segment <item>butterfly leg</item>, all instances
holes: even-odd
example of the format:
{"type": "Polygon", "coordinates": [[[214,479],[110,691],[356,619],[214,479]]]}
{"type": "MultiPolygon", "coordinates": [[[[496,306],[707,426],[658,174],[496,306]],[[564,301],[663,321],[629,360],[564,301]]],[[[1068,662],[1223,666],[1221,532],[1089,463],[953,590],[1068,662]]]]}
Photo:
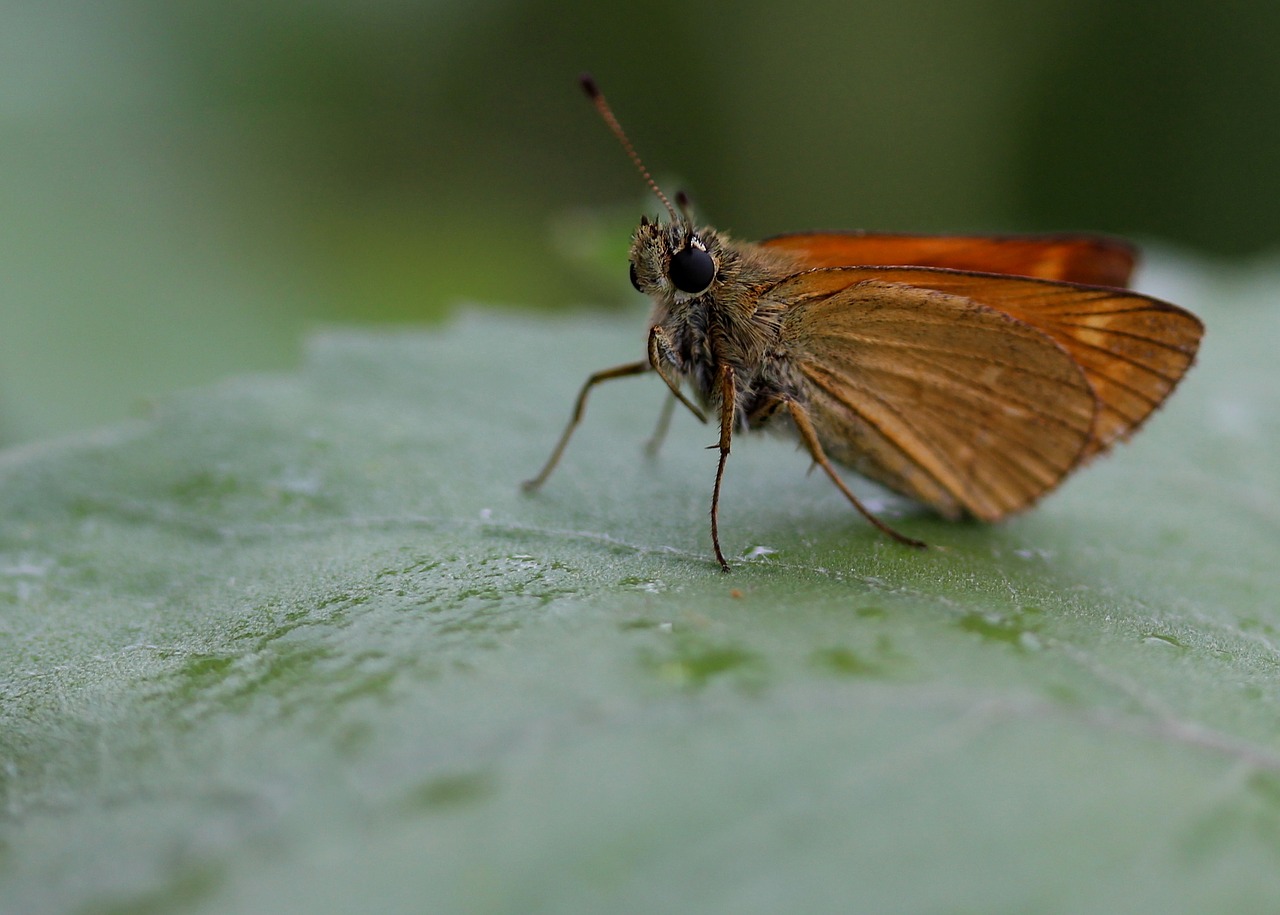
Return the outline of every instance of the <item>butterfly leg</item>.
{"type": "Polygon", "coordinates": [[[666,437],[677,400],[674,396],[670,396],[665,399],[655,428],[645,445],[645,454],[651,458],[657,455],[666,437]]]}
{"type": "Polygon", "coordinates": [[[928,544],[900,533],[870,512],[849,489],[837,473],[825,453],[806,409],[801,404],[788,400],[787,406],[797,430],[815,463],[822,468],[829,478],[859,513],[880,531],[902,544],[917,548],[926,548],[928,544]]]}
{"type": "Polygon", "coordinates": [[[722,363],[720,369],[720,392],[721,396],[720,419],[720,438],[717,445],[719,452],[719,458],[713,491],[711,510],[711,535],[714,551],[718,562],[725,573],[731,570],[724,556],[720,545],[718,529],[718,509],[724,472],[731,445],[733,425],[736,413],[736,387],[733,367],[722,363]]]}
{"type": "Polygon", "coordinates": [[[668,375],[668,367],[679,365],[679,360],[660,326],[655,325],[651,328],[648,340],[649,365],[657,372],[676,399],[688,409],[704,424],[707,420],[706,415],[681,392],[679,378],[668,375]]]}
{"type": "Polygon", "coordinates": [[[605,381],[642,374],[651,370],[652,366],[649,361],[640,361],[619,366],[597,372],[588,377],[578,395],[571,417],[551,455],[541,471],[533,478],[525,481],[522,485],[523,490],[527,492],[536,491],[547,479],[558,463],[573,432],[582,419],[590,390],[596,385],[605,381]]]}

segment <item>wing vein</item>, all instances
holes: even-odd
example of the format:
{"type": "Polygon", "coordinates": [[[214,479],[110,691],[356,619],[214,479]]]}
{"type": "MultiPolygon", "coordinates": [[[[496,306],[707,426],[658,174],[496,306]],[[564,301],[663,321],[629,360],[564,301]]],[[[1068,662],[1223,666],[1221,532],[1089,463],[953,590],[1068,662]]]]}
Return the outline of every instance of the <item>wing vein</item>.
{"type": "MultiPolygon", "coordinates": [[[[1058,325],[1065,327],[1074,327],[1093,332],[1113,335],[1139,341],[1143,343],[1155,345],[1181,355],[1187,355],[1187,350],[1184,345],[1168,342],[1131,331],[1103,326],[1099,326],[1059,320],[1058,325]]],[[[1072,337],[1073,341],[1080,338],[1072,337]]]]}

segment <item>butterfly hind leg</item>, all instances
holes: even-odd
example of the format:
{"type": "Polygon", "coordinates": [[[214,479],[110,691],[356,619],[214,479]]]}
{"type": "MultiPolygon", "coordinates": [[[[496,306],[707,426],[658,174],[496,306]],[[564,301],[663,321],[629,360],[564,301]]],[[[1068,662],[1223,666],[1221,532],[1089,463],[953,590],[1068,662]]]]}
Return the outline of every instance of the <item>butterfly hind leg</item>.
{"type": "Polygon", "coordinates": [[[837,473],[823,449],[808,413],[802,404],[788,400],[785,404],[800,436],[815,463],[822,468],[832,482],[860,514],[879,530],[899,543],[916,548],[927,548],[927,543],[904,535],[874,515],[852,492],[837,473]]]}

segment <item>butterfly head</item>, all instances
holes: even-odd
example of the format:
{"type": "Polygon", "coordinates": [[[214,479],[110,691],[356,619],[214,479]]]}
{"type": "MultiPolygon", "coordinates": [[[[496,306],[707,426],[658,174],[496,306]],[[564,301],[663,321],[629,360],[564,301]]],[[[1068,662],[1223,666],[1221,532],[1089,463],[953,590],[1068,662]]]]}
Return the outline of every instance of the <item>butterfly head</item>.
{"type": "Polygon", "coordinates": [[[720,242],[714,230],[694,227],[688,219],[679,219],[665,224],[642,217],[633,239],[629,256],[631,283],[637,290],[664,301],[678,302],[696,298],[712,287],[720,272],[722,253],[720,242]]]}

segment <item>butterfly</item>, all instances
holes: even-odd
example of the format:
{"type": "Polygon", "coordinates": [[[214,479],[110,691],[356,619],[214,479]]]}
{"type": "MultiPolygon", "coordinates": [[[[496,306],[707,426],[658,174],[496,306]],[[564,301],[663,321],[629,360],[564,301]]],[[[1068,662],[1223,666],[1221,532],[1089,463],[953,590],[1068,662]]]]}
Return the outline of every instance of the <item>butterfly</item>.
{"type": "Polygon", "coordinates": [[[713,416],[719,423],[718,460],[711,505],[711,541],[720,568],[730,569],[720,543],[718,514],[722,483],[735,432],[769,427],[793,435],[853,507],[888,536],[909,546],[925,546],[876,517],[851,491],[835,468],[836,462],[951,519],[968,516],[992,523],[1030,507],[1075,470],[1136,431],[1172,392],[1195,359],[1204,325],[1186,309],[1128,290],[1136,249],[1122,241],[1091,235],[981,237],[829,232],[780,235],[757,243],[737,241],[709,226],[695,224],[683,194],[674,206],[649,174],[592,78],[583,75],[582,86],[667,212],[668,220],[641,218],[629,251],[630,281],[653,300],[645,359],[597,372],[581,388],[570,420],[544,468],[524,488],[537,490],[556,467],[596,384],[654,372],[671,391],[658,438],[677,402],[704,422],[713,416]]]}

